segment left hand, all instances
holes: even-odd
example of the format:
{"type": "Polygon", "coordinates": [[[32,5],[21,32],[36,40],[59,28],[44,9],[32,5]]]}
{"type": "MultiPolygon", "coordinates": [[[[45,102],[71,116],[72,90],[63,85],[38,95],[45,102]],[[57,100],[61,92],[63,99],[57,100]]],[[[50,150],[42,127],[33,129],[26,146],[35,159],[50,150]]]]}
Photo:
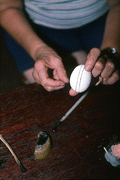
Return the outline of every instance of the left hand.
{"type": "MultiPolygon", "coordinates": [[[[113,60],[109,59],[106,57],[101,57],[99,58],[101,52],[100,49],[96,48],[92,48],[90,52],[89,52],[87,56],[87,60],[85,64],[85,70],[87,71],[91,71],[93,76],[94,77],[98,77],[99,75],[99,79],[102,84],[107,85],[111,85],[118,81],[120,78],[120,71],[115,65],[113,60]]],[[[79,94],[74,91],[72,90],[74,89],[70,89],[69,94],[72,96],[79,94]]]]}
{"type": "Polygon", "coordinates": [[[111,85],[118,81],[120,78],[120,73],[119,69],[116,69],[119,67],[116,67],[114,62],[113,60],[108,58],[104,56],[99,58],[100,54],[101,51],[97,48],[92,48],[90,52],[87,57],[87,60],[85,64],[85,70],[93,72],[92,73],[93,77],[95,77],[99,76],[102,84],[107,85],[111,85]]]}

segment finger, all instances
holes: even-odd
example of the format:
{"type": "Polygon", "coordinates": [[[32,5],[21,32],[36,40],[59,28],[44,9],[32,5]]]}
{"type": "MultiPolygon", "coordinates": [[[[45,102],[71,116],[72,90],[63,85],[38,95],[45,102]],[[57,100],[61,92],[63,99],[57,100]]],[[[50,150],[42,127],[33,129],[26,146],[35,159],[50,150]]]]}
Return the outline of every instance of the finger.
{"type": "Polygon", "coordinates": [[[69,81],[68,76],[67,78],[67,74],[64,68],[59,67],[55,70],[57,70],[57,74],[60,80],[64,82],[64,83],[68,83],[69,81]]]}
{"type": "Polygon", "coordinates": [[[45,89],[50,92],[52,91],[61,89],[65,87],[65,85],[61,86],[63,85],[56,87],[58,86],[44,86],[45,89]]]}
{"type": "Polygon", "coordinates": [[[35,82],[39,83],[37,82],[39,79],[39,77],[37,72],[34,68],[33,70],[33,74],[32,74],[35,81],[35,82]]]}
{"type": "Polygon", "coordinates": [[[79,93],[76,92],[71,88],[69,92],[69,93],[71,96],[75,96],[79,93]]]}
{"type": "Polygon", "coordinates": [[[51,63],[51,68],[54,70],[56,70],[56,76],[57,78],[65,83],[68,83],[69,81],[69,79],[68,79],[66,71],[61,60],[62,59],[56,58],[54,58],[51,63]]]}
{"type": "Polygon", "coordinates": [[[106,64],[104,69],[101,74],[101,75],[103,78],[104,79],[109,78],[111,75],[115,70],[115,66],[113,62],[109,60],[106,64]]]}
{"type": "Polygon", "coordinates": [[[65,83],[59,80],[55,80],[50,78],[46,78],[45,80],[45,78],[41,80],[41,84],[44,86],[57,87],[64,86],[65,84],[65,83]]]}
{"type": "Polygon", "coordinates": [[[41,71],[41,73],[39,73],[39,81],[42,86],[47,87],[51,87],[52,89],[52,86],[54,90],[56,86],[57,90],[59,88],[62,86],[65,86],[65,83],[59,80],[55,80],[48,77],[45,77],[44,72],[41,71]],[[42,78],[43,77],[45,78],[42,78]]]}
{"type": "Polygon", "coordinates": [[[60,80],[54,80],[50,78],[49,78],[47,70],[47,69],[43,64],[43,66],[38,72],[40,81],[42,85],[47,86],[60,86],[64,84],[65,83],[60,80]]]}
{"type": "Polygon", "coordinates": [[[87,58],[87,60],[85,64],[85,70],[87,71],[91,71],[93,68],[95,64],[95,63],[100,55],[100,50],[98,48],[95,48],[91,49],[91,50],[88,55],[87,58]]]}
{"type": "Polygon", "coordinates": [[[47,79],[45,84],[40,81],[39,77],[38,79],[36,79],[36,83],[41,84],[47,91],[54,91],[54,90],[58,90],[61,89],[65,87],[65,83],[60,83],[60,85],[57,86],[56,83],[54,87],[54,83],[51,83],[54,82],[54,80],[52,81],[52,79],[49,78],[47,79]],[[52,82],[51,82],[52,81],[52,82]]]}
{"type": "Polygon", "coordinates": [[[107,79],[103,79],[103,84],[107,85],[111,85],[118,81],[120,78],[120,73],[117,69],[111,76],[111,77],[107,79]]]}
{"type": "Polygon", "coordinates": [[[96,77],[101,74],[105,66],[107,59],[104,57],[100,57],[102,58],[99,58],[97,62],[96,62],[92,71],[93,78],[94,77],[96,77]]]}
{"type": "Polygon", "coordinates": [[[53,70],[53,78],[57,80],[60,80],[58,75],[56,71],[57,70],[53,70]]]}
{"type": "Polygon", "coordinates": [[[50,92],[51,91],[57,90],[61,89],[65,87],[65,84],[58,86],[51,86],[51,84],[49,85],[42,85],[39,80],[36,80],[36,83],[41,84],[44,88],[45,89],[50,92]]]}
{"type": "Polygon", "coordinates": [[[56,80],[49,78],[47,71],[47,69],[42,63],[41,66],[39,70],[38,72],[38,70],[34,70],[33,75],[34,73],[34,77],[37,83],[41,84],[43,87],[47,86],[50,87],[48,86],[52,87],[51,86],[55,87],[64,86],[65,83],[59,80],[56,80]]]}

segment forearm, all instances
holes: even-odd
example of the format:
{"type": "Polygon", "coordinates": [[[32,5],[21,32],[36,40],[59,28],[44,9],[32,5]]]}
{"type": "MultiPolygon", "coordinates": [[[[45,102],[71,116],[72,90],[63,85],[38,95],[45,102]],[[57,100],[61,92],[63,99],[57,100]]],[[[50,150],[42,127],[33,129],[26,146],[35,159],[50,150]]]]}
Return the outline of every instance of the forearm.
{"type": "Polygon", "coordinates": [[[105,30],[103,40],[101,47],[101,49],[103,49],[107,47],[115,47],[120,54],[120,4],[118,5],[114,6],[116,7],[111,8],[108,14],[108,17],[107,17],[105,30]]]}
{"type": "Polygon", "coordinates": [[[35,33],[28,22],[22,10],[23,9],[14,8],[10,8],[1,12],[1,26],[17,41],[29,54],[35,61],[36,57],[36,53],[37,49],[46,44],[41,40],[40,39],[35,33]]]}

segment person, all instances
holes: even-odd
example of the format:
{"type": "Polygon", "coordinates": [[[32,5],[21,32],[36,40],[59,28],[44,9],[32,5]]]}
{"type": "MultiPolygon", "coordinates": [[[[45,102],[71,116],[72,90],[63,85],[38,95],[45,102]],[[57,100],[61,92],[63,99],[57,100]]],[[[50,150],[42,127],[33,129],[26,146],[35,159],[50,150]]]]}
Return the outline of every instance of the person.
{"type": "MultiPolygon", "coordinates": [[[[13,47],[12,40],[7,43],[13,52],[13,56],[17,53],[16,58],[16,62],[19,58],[18,66],[22,66],[21,71],[28,77],[32,78],[32,73],[34,78],[32,80],[42,85],[47,91],[51,91],[60,89],[66,86],[64,85],[69,82],[66,71],[63,64],[62,59],[55,50],[42,40],[41,34],[36,33],[31,24],[30,21],[37,26],[37,29],[40,29],[40,32],[44,33],[47,38],[49,38],[57,44],[66,49],[76,58],[79,64],[84,63],[85,65],[85,69],[92,72],[93,77],[100,77],[100,82],[106,85],[110,85],[116,83],[120,78],[120,72],[116,64],[116,60],[119,65],[120,43],[120,0],[106,0],[102,1],[96,0],[84,0],[86,1],[78,0],[43,0],[39,1],[33,0],[0,0],[0,11],[1,19],[0,23],[3,28],[15,41],[19,43],[19,49],[16,49],[18,45],[16,43],[13,47]],[[106,54],[100,56],[102,50],[108,51],[113,50],[118,56],[117,60],[114,59],[114,54],[112,58],[106,54]],[[50,77],[48,71],[48,70],[52,68],[53,78],[50,77]],[[23,50],[19,50],[22,46],[23,50]],[[27,51],[27,56],[25,54],[27,51]]],[[[70,89],[69,94],[74,97],[77,93],[71,89],[70,89]]],[[[6,39],[11,37],[6,35],[6,39]]]]}

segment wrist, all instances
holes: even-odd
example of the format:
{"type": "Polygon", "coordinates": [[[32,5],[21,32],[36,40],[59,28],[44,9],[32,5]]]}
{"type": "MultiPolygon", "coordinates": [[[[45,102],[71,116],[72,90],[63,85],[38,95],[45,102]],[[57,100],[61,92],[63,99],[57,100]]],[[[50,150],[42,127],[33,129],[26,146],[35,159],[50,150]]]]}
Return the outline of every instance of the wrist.
{"type": "Polygon", "coordinates": [[[40,54],[40,52],[42,52],[46,46],[47,45],[43,43],[45,42],[37,41],[33,43],[31,49],[31,54],[32,58],[36,61],[38,57],[40,54]]]}
{"type": "Polygon", "coordinates": [[[35,54],[34,58],[35,57],[34,59],[35,61],[41,58],[43,59],[50,58],[52,56],[59,58],[58,57],[58,56],[54,50],[46,44],[44,42],[38,46],[38,49],[37,47],[34,56],[35,54]]]}
{"type": "Polygon", "coordinates": [[[101,52],[100,57],[107,56],[107,57],[115,62],[116,67],[120,67],[120,55],[116,49],[112,47],[107,47],[109,48],[105,48],[101,50],[101,52]]]}
{"type": "Polygon", "coordinates": [[[109,41],[107,41],[107,40],[103,42],[100,49],[102,50],[108,48],[115,48],[118,53],[120,54],[120,41],[116,41],[115,38],[113,41],[113,39],[109,41]]]}

